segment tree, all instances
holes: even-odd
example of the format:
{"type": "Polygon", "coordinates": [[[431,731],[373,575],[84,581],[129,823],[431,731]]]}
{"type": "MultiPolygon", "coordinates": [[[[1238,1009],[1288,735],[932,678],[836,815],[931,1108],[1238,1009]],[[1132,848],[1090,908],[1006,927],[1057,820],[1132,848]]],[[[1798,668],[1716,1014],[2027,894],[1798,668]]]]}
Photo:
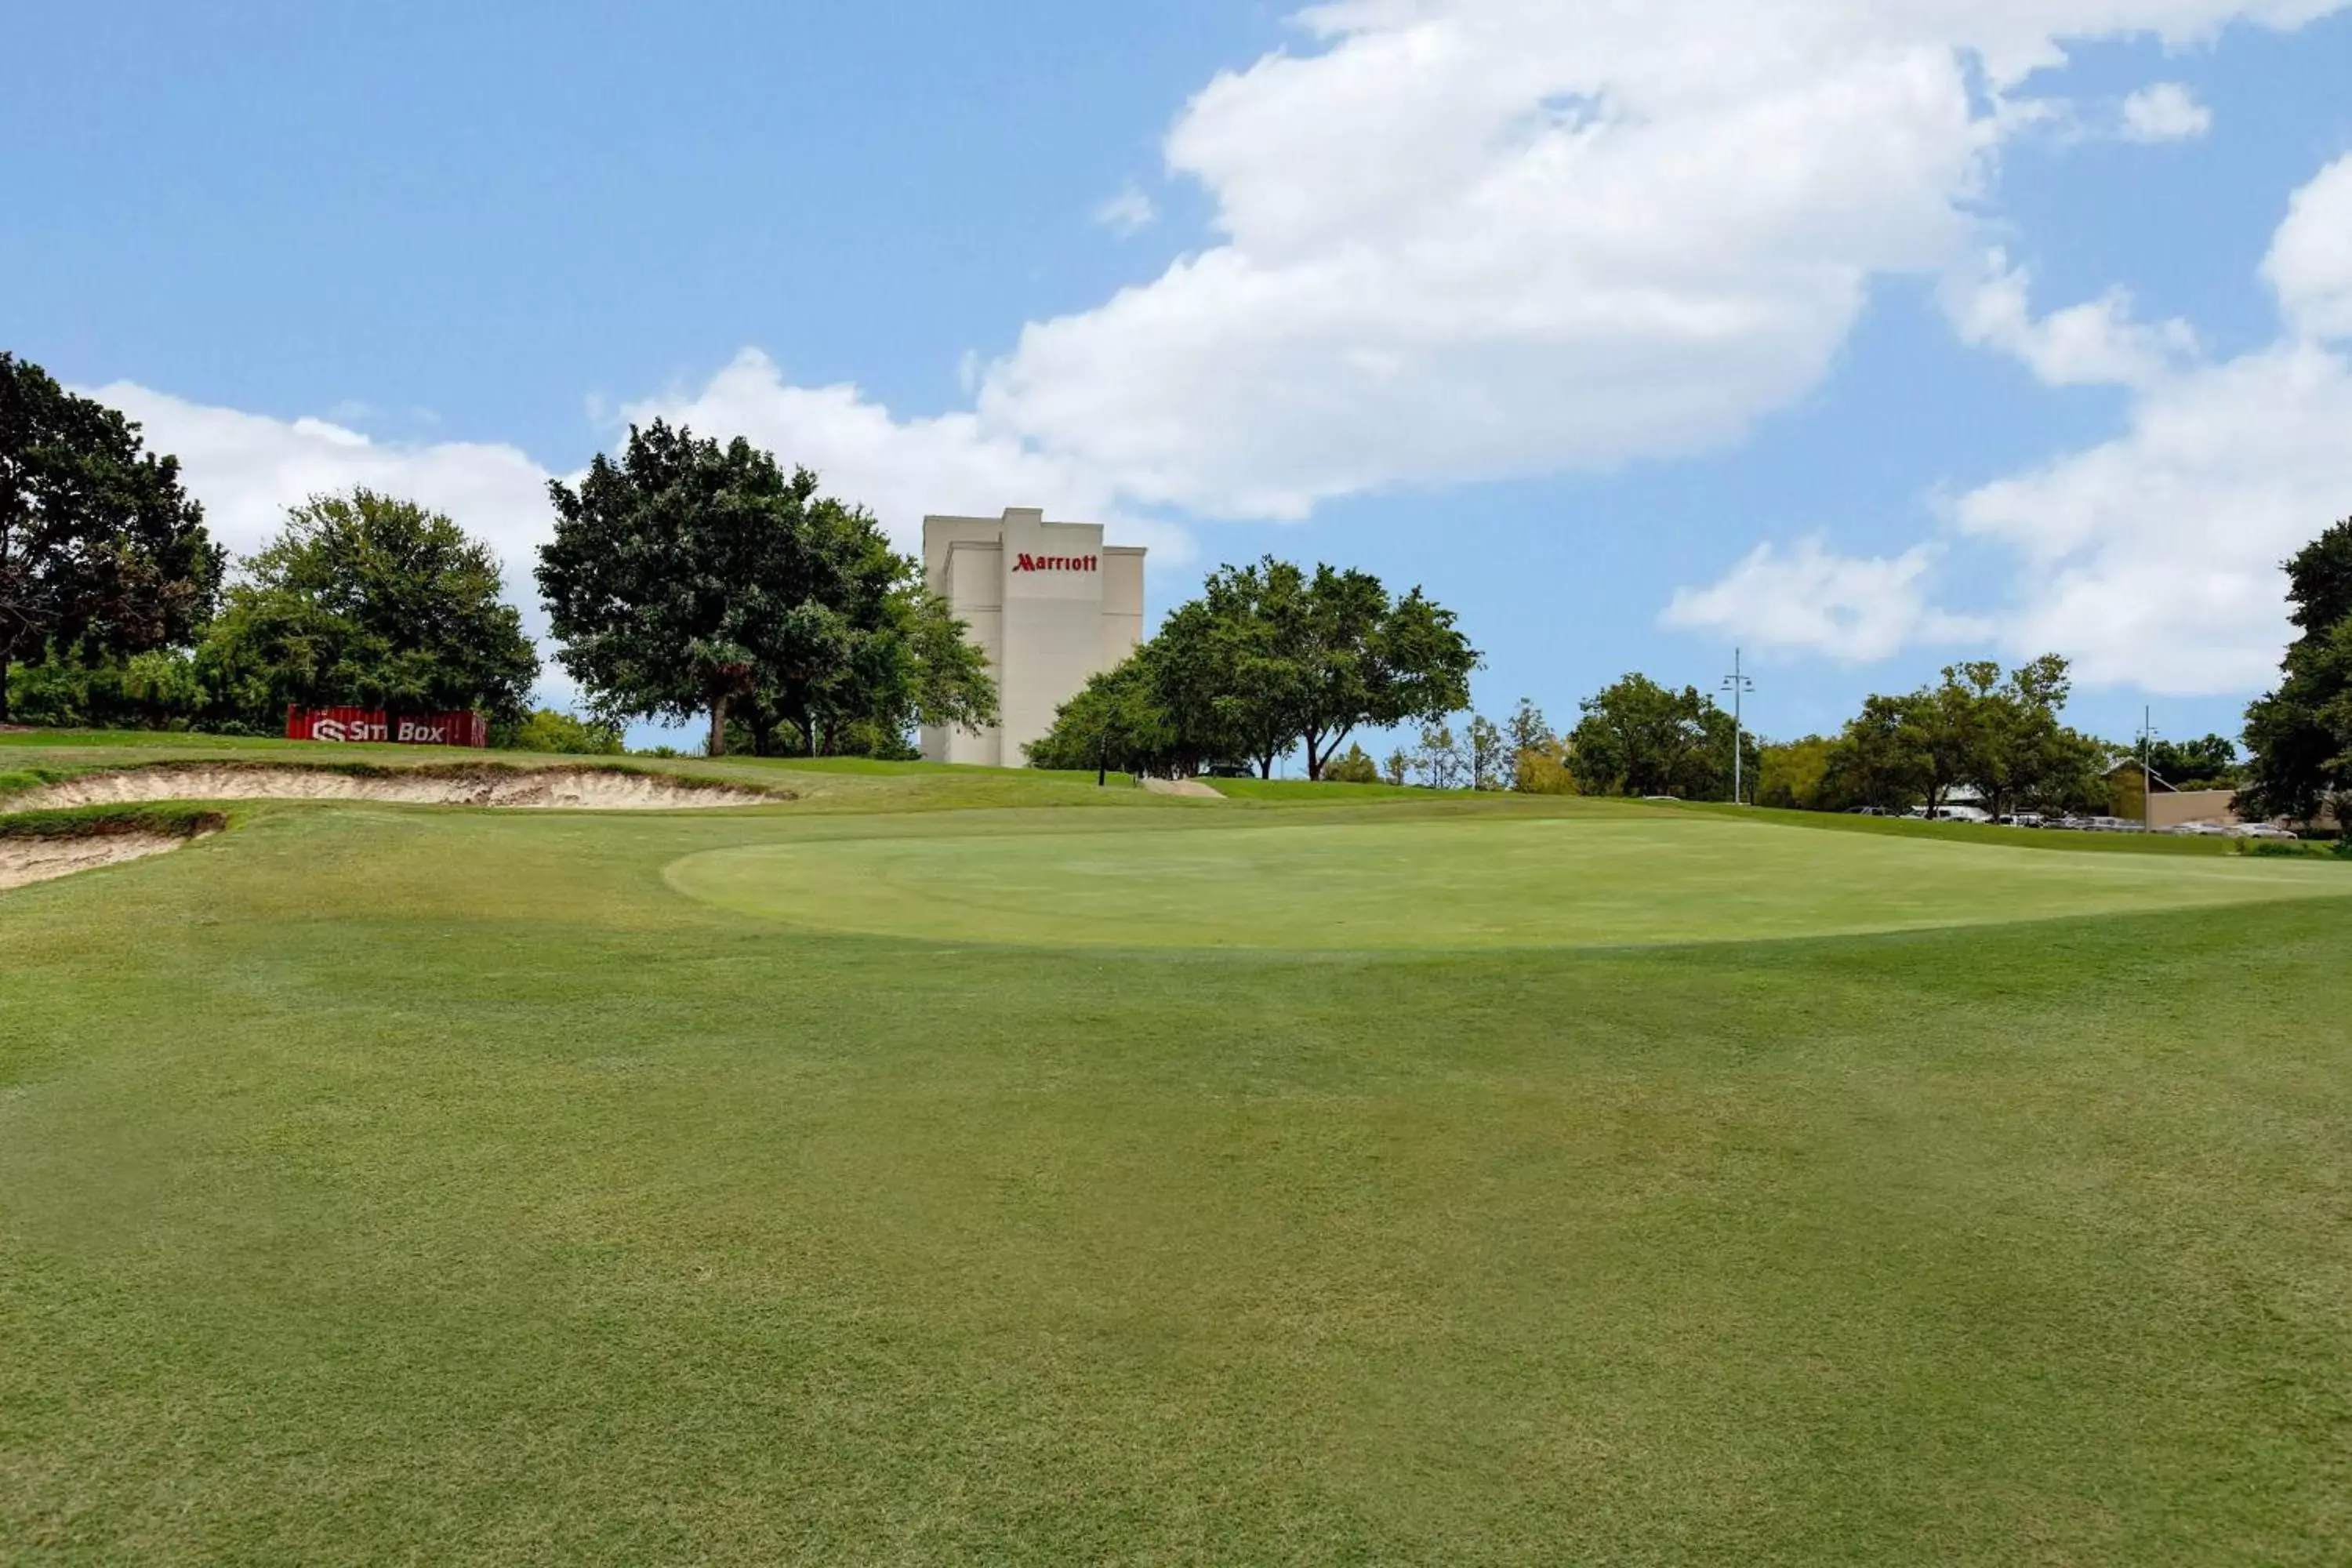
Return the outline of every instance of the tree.
{"type": "MultiPolygon", "coordinates": [[[[1672,795],[1693,800],[1730,799],[1736,726],[1731,716],[1692,686],[1676,692],[1634,672],[1580,704],[1582,717],[1569,743],[1580,786],[1592,795],[1672,795]]],[[[1738,736],[1748,770],[1755,766],[1755,737],[1743,733],[1738,736]]]]}
{"type": "Polygon", "coordinates": [[[318,496],[289,511],[286,526],[267,547],[241,563],[242,578],[228,590],[225,607],[196,652],[196,668],[215,709],[253,726],[275,724],[289,704],[367,706],[421,711],[479,709],[499,723],[520,723],[540,664],[516,609],[503,601],[500,565],[488,545],[469,537],[453,520],[411,502],[359,488],[347,496],[318,496]]]}
{"type": "MultiPolygon", "coordinates": [[[[1319,565],[1313,573],[1270,557],[1246,566],[1223,566],[1207,579],[1201,597],[1177,607],[1134,658],[1154,715],[1150,767],[1178,773],[1213,763],[1246,762],[1269,778],[1276,760],[1303,743],[1310,778],[1319,778],[1337,748],[1360,726],[1441,717],[1467,700],[1467,676],[1478,658],[1446,611],[1415,590],[1396,600],[1370,574],[1319,565]]],[[[1030,748],[1031,760],[1075,758],[1113,711],[1096,700],[1057,714],[1055,731],[1030,748]]]]}
{"type": "Polygon", "coordinates": [[[1304,746],[1308,777],[1319,779],[1325,761],[1357,728],[1437,719],[1468,701],[1468,678],[1479,657],[1454,626],[1454,616],[1415,588],[1398,600],[1370,574],[1320,564],[1311,573],[1269,556],[1245,567],[1224,566],[1208,579],[1202,595],[1221,707],[1218,726],[1269,777],[1274,761],[1296,744],[1304,746]]]}
{"type": "Polygon", "coordinates": [[[1759,768],[1754,799],[1757,805],[1780,809],[1816,811],[1842,809],[1846,803],[1831,780],[1831,761],[1837,743],[1822,736],[1810,736],[1792,742],[1763,744],[1760,748],[1759,768]]]}
{"type": "Polygon", "coordinates": [[[2234,788],[2243,778],[2236,744],[2225,736],[2210,734],[2201,739],[2181,742],[2158,740],[2148,748],[2147,763],[2159,779],[2178,790],[2234,788]]]}
{"type": "Polygon", "coordinates": [[[1392,750],[1382,764],[1382,773],[1385,781],[1392,786],[1402,787],[1405,784],[1412,762],[1408,752],[1401,747],[1392,750]]]}
{"type": "Polygon", "coordinates": [[[1462,748],[1473,790],[1504,790],[1510,785],[1510,752],[1504,730],[1482,715],[1473,713],[1466,727],[1462,748]]]}
{"type": "Polygon", "coordinates": [[[0,352],[0,723],[9,720],[10,668],[52,649],[89,661],[186,645],[214,611],[225,557],[204,528],[201,507],[182,491],[176,458],[145,454],[137,426],[112,409],[66,391],[38,366],[0,352]]]}
{"type": "Polygon", "coordinates": [[[1026,759],[1033,767],[1072,772],[1108,769],[1143,776],[1167,770],[1172,736],[1169,716],[1157,693],[1150,661],[1140,653],[1110,670],[1095,674],[1076,696],[1057,710],[1055,722],[1047,734],[1027,747],[1026,759]]]}
{"type": "Polygon", "coordinates": [[[2060,718],[2072,686],[2068,662],[2057,655],[2045,655],[2004,674],[1996,661],[1975,661],[1946,667],[1937,684],[1904,695],[1873,694],[1822,758],[1821,799],[1901,810],[1923,801],[1931,811],[1943,806],[1965,785],[1994,814],[2007,814],[2023,805],[2077,801],[2089,791],[2105,752],[2100,743],[2064,726],[2060,718]]]}
{"type": "Polygon", "coordinates": [[[619,463],[600,453],[576,490],[557,480],[549,487],[559,521],[536,573],[564,663],[608,719],[709,714],[711,753],[724,753],[730,711],[739,708],[758,752],[766,753],[780,728],[791,727],[811,754],[824,749],[826,737],[934,720],[978,728],[994,721],[997,697],[975,653],[963,653],[964,629],[921,585],[919,565],[893,551],[870,513],[818,494],[818,478],[804,467],[786,475],[773,457],[739,437],[724,447],[659,421],[633,429],[619,463]]]}
{"type": "Polygon", "coordinates": [[[1469,766],[1462,746],[1449,725],[1441,721],[1423,723],[1411,764],[1427,788],[1441,790],[1459,789],[1468,781],[1469,766]]]}
{"type": "Polygon", "coordinates": [[[1924,727],[1917,722],[1919,698],[1873,694],[1865,697],[1860,713],[1847,722],[1826,759],[1824,788],[1856,804],[1885,810],[1902,810],[1915,805],[1934,787],[1934,767],[1926,749],[1924,727]]]}
{"type": "Polygon", "coordinates": [[[2340,822],[2352,805],[2352,519],[2333,526],[2286,564],[2294,624],[2301,633],[2285,652],[2279,686],[2249,707],[2244,735],[2249,755],[2238,809],[2243,815],[2311,820],[2332,805],[2340,822]]]}
{"type": "Polygon", "coordinates": [[[1508,788],[1519,793],[1564,795],[1574,793],[1566,743],[1553,731],[1541,710],[1523,697],[1503,726],[1509,773],[1508,788]]]}

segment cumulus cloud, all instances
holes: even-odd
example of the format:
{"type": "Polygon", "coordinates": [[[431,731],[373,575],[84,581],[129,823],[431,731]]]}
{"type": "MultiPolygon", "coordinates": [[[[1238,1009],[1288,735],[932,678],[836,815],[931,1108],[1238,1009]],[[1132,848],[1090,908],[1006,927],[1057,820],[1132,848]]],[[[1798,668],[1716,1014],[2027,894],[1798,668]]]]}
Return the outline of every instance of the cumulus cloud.
{"type": "Polygon", "coordinates": [[[1785,552],[1766,542],[1711,587],[1678,590],[1661,620],[1670,629],[1706,631],[1752,648],[1813,653],[1849,662],[1877,661],[1917,642],[1950,641],[1984,633],[1985,624],[1944,614],[1928,604],[1927,577],[1939,551],[1935,545],[1922,545],[1893,557],[1853,557],[1832,552],[1817,538],[1809,538],[1785,552]]]}
{"type": "Polygon", "coordinates": [[[1213,196],[1220,242],[1093,310],[1031,325],[985,375],[977,405],[986,424],[1108,472],[1134,497],[1222,515],[1302,516],[1324,499],[1406,485],[1607,466],[1723,446],[1818,383],[1863,309],[1874,275],[1946,267],[1973,243],[1969,213],[2004,136],[2033,119],[2021,84],[2076,38],[2140,32],[2190,44],[2239,19],[2289,26],[2335,8],[2334,0],[1697,0],[1661,10],[1589,0],[1342,0],[1303,14],[1320,47],[1220,76],[1196,97],[1169,135],[1167,163],[1213,196]]]}
{"type": "Polygon", "coordinates": [[[2043,384],[2055,386],[2095,384],[2146,385],[2158,381],[2194,357],[2198,345],[2194,329],[2176,319],[2152,327],[2134,321],[2131,294],[2118,287],[2099,299],[2035,318],[2030,305],[2030,275],[1997,249],[1989,254],[1979,275],[1948,282],[1944,301],[1955,329],[1966,342],[2007,353],[2023,362],[2043,384]]]}
{"type": "Polygon", "coordinates": [[[2152,143],[2197,139],[2210,132],[2213,120],[2212,112],[2184,84],[2162,81],[2135,92],[2125,100],[2121,112],[2121,132],[2126,140],[2152,143]]]}
{"type": "Polygon", "coordinates": [[[772,357],[747,349],[702,386],[625,405],[624,421],[641,424],[658,417],[722,439],[738,435],[820,473],[827,491],[866,504],[904,550],[919,545],[921,517],[929,513],[994,516],[1009,506],[1042,506],[1054,518],[1111,523],[1120,540],[1152,547],[1160,565],[1191,560],[1191,539],[1182,529],[1124,512],[1116,502],[1118,487],[1106,473],[1076,458],[1046,453],[964,411],[930,417],[899,418],[848,384],[815,388],[793,385],[772,357]]]}
{"type": "Polygon", "coordinates": [[[2294,195],[2289,211],[2263,263],[2263,277],[2276,294],[2290,330],[2308,339],[2352,338],[2352,155],[2335,162],[2294,195]]]}
{"type": "Polygon", "coordinates": [[[2006,546],[2022,558],[2017,605],[2005,619],[2007,643],[2015,650],[2054,648],[2074,655],[2087,682],[2136,684],[2168,694],[2218,694],[2258,689],[2271,679],[2288,633],[2281,562],[2352,507],[2352,476],[2344,460],[2352,423],[2352,363],[2319,346],[2290,342],[2226,363],[2196,368],[2142,394],[2122,437],[1960,497],[1954,512],[1963,531],[2006,546]]]}
{"type": "MultiPolygon", "coordinates": [[[[2047,382],[2116,381],[2134,388],[2126,430],[2114,438],[1969,491],[1950,504],[1951,520],[1962,537],[2008,552],[2019,567],[2011,603],[1983,628],[2017,657],[2051,649],[2071,655],[2086,683],[2135,685],[2170,695],[2216,695],[2258,689],[2271,679],[2289,629],[2281,562],[2352,507],[2347,432],[2352,432],[2352,355],[2327,338],[2352,335],[2352,249],[2340,239],[2352,217],[2352,156],[2326,168],[2295,196],[2264,267],[2289,332],[2269,348],[2219,363],[2192,359],[2177,331],[2137,326],[2118,298],[2035,320],[2024,307],[2021,279],[2000,265],[1958,312],[1964,334],[2020,357],[2047,382]]],[[[1922,552],[1858,563],[1803,549],[1786,559],[1765,548],[1713,587],[1677,595],[1667,622],[1845,657],[1877,658],[1950,631],[1924,597],[1922,552]]]]}
{"type": "Polygon", "coordinates": [[[316,495],[363,487],[407,498],[450,515],[496,548],[506,564],[509,592],[525,593],[535,552],[551,522],[543,468],[510,445],[457,442],[409,444],[381,442],[328,419],[303,417],[288,420],[199,404],[130,383],[118,383],[86,391],[141,424],[148,448],[181,457],[186,488],[204,504],[214,536],[240,554],[254,551],[282,526],[287,509],[316,495]]]}
{"type": "Polygon", "coordinates": [[[2323,340],[2352,331],[2352,156],[2332,163],[2295,195],[2263,267],[2289,334],[2272,347],[2221,363],[2190,364],[2139,383],[2126,432],[2114,439],[1961,496],[1953,511],[1963,531],[2017,552],[2023,567],[2007,639],[2013,647],[2055,647],[2076,656],[2084,679],[2181,694],[2214,694],[2256,689],[2271,679],[2288,629],[2281,563],[2330,521],[2352,510],[2352,472],[2345,462],[2352,420],[2352,358],[2323,340]]]}

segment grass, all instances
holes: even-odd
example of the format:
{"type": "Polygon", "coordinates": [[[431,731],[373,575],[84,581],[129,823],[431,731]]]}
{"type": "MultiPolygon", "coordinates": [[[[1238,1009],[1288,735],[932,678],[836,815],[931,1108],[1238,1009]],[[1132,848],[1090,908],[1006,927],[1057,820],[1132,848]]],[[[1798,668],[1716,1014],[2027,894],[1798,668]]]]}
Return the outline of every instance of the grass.
{"type": "Polygon", "coordinates": [[[866,835],[730,847],[686,858],[667,870],[670,884],[691,897],[809,929],[932,940],[1109,947],[1425,951],[1786,939],[2352,894],[2352,878],[2333,868],[2027,854],[1998,846],[1821,837],[1748,822],[1662,818],[1575,804],[1553,816],[1233,824],[1207,814],[1187,819],[1188,831],[1140,834],[1119,825],[985,821],[951,834],[910,835],[885,822],[866,835]]]}
{"type": "Polygon", "coordinates": [[[2294,874],[2347,883],[2339,868],[2020,853],[1570,803],[1202,804],[1006,774],[836,773],[747,762],[690,771],[793,777],[799,802],[705,819],[262,804],[178,854],[0,894],[0,1560],[2336,1563],[2352,1545],[2352,1039],[2340,998],[2352,904],[2332,897],[2087,911],[1954,927],[1623,948],[1555,931],[1549,945],[1171,947],[1127,862],[1224,854],[1233,891],[1204,916],[1244,935],[1366,905],[1348,867],[1379,847],[1459,872],[1451,907],[1417,889],[1433,932],[1462,932],[1479,878],[1554,888],[1554,860],[1660,834],[1649,895],[1696,932],[1732,865],[1768,854],[1790,910],[1879,879],[1963,902],[1990,878],[2028,880],[2011,915],[2066,913],[2067,879],[2294,874]],[[948,940],[837,930],[863,855],[929,869],[969,855],[1040,867],[1045,902],[1087,893],[1118,946],[1039,912],[948,940]],[[822,876],[757,915],[678,892],[677,868],[742,853],[822,876]],[[1320,903],[1279,889],[1339,876],[1320,903]]]}

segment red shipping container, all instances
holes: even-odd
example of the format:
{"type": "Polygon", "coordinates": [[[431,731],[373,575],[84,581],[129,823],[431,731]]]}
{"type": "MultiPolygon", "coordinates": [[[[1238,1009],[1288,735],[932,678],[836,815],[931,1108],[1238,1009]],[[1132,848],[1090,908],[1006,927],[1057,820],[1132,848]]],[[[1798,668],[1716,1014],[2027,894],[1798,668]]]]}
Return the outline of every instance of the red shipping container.
{"type": "Polygon", "coordinates": [[[347,707],[307,709],[297,706],[289,709],[286,734],[288,739],[336,742],[380,742],[488,748],[488,719],[477,711],[458,711],[432,714],[405,714],[347,707]]]}

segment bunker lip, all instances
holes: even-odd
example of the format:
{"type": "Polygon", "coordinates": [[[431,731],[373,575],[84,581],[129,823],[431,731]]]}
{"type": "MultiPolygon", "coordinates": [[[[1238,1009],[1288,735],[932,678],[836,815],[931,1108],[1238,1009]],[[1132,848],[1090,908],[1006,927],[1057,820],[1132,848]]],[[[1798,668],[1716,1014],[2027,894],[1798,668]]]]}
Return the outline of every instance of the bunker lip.
{"type": "Polygon", "coordinates": [[[227,819],[217,812],[123,812],[0,818],[0,890],[163,853],[225,829],[227,819]]]}
{"type": "Polygon", "coordinates": [[[772,805],[794,798],[792,794],[675,774],[614,767],[570,764],[424,764],[406,766],[348,763],[311,764],[247,762],[178,761],[98,771],[31,788],[0,801],[0,811],[17,812],[68,807],[193,800],[323,800],[449,806],[604,811],[708,809],[772,805]]]}

